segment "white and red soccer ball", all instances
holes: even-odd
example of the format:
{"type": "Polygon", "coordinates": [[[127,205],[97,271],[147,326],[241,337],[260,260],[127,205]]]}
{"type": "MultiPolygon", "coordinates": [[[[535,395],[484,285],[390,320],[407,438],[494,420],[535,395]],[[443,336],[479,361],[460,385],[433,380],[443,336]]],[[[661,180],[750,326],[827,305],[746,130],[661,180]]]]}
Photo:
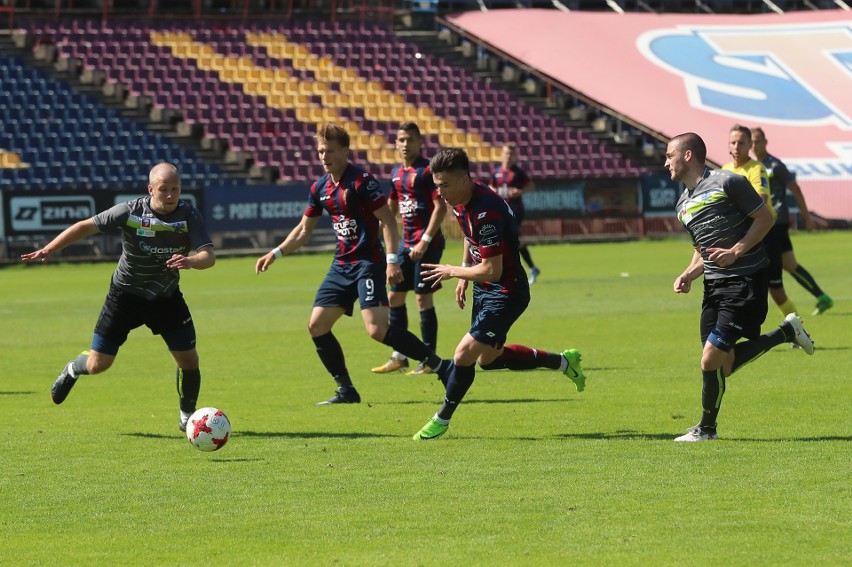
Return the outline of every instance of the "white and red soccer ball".
{"type": "Polygon", "coordinates": [[[221,449],[228,441],[231,431],[231,425],[229,419],[221,410],[212,407],[200,408],[191,415],[187,423],[186,434],[188,441],[196,448],[202,451],[209,452],[221,449]]]}

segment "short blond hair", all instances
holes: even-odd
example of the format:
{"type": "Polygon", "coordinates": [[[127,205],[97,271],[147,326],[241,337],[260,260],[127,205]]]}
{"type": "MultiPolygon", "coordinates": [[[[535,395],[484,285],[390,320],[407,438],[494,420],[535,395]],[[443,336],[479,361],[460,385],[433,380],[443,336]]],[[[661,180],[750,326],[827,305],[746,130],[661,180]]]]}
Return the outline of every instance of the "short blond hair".
{"type": "Polygon", "coordinates": [[[350,144],[350,136],[343,127],[336,123],[332,122],[326,122],[319,126],[315,139],[319,142],[337,141],[342,147],[348,148],[350,144]]]}

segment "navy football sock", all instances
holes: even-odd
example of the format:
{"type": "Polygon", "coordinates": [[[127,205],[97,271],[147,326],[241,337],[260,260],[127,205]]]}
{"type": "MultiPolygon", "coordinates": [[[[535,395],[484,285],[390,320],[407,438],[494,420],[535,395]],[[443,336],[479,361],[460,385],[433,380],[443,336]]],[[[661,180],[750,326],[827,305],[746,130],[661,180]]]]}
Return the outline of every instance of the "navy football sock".
{"type": "Polygon", "coordinates": [[[424,343],[431,351],[436,351],[437,347],[437,342],[438,322],[436,312],[434,307],[420,311],[420,322],[421,336],[424,343]]]}
{"type": "Polygon", "coordinates": [[[336,338],[331,331],[318,337],[313,337],[317,353],[324,366],[331,375],[337,384],[341,387],[352,387],[352,382],[346,367],[344,354],[340,345],[336,338]]]}
{"type": "Polygon", "coordinates": [[[382,343],[391,347],[395,350],[414,360],[422,361],[432,368],[436,368],[441,361],[439,357],[411,332],[391,325],[383,338],[382,343]]]}
{"type": "Polygon", "coordinates": [[[454,365],[449,374],[444,402],[437,414],[438,418],[449,420],[471,386],[473,384],[475,376],[475,365],[465,366],[454,365]]]}

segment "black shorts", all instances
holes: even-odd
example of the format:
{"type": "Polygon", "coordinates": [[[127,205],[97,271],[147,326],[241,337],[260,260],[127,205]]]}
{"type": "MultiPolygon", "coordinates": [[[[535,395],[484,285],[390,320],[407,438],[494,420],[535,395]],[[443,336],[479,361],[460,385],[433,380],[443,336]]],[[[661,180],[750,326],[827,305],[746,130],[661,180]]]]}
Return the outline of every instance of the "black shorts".
{"type": "Polygon", "coordinates": [[[415,294],[429,294],[442,288],[440,283],[433,288],[429,282],[424,281],[421,276],[422,264],[439,264],[441,260],[444,246],[442,241],[439,246],[431,245],[421,259],[416,261],[412,261],[409,255],[409,250],[400,249],[399,254],[399,265],[404,278],[402,282],[391,286],[391,291],[398,292],[406,292],[414,290],[415,294]]]}
{"type": "Polygon", "coordinates": [[[762,325],[766,318],[768,307],[767,299],[768,291],[767,270],[764,268],[748,276],[737,276],[708,280],[704,279],[704,292],[700,325],[700,331],[702,346],[706,341],[712,331],[717,328],[729,338],[732,346],[740,338],[754,339],[760,335],[762,325]]]}
{"type": "Polygon", "coordinates": [[[112,355],[116,353],[119,347],[125,343],[130,331],[143,325],[147,326],[153,334],[163,336],[171,350],[190,350],[195,347],[195,330],[191,314],[179,288],[171,296],[152,300],[125,292],[111,285],[95,327],[95,340],[92,345],[93,349],[112,355]],[[99,336],[101,340],[96,346],[99,336]]]}
{"type": "Polygon", "coordinates": [[[774,288],[778,288],[783,287],[783,272],[782,255],[786,252],[792,251],[793,247],[789,235],[789,225],[784,224],[780,225],[777,224],[772,227],[763,240],[764,245],[769,261],[768,275],[769,287],[774,288]]]}
{"type": "Polygon", "coordinates": [[[369,308],[388,305],[386,286],[386,264],[363,262],[341,265],[335,261],[320,286],[315,297],[314,307],[343,307],[347,316],[352,316],[354,303],[356,299],[360,301],[360,306],[362,310],[369,308]]]}

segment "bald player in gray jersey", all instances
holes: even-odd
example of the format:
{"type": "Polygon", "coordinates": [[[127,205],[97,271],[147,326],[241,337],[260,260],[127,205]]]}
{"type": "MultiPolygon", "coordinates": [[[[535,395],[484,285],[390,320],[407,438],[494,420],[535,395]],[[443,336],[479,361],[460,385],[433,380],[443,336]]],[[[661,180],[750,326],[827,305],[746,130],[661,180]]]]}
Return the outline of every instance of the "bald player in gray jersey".
{"type": "Polygon", "coordinates": [[[703,350],[701,366],[703,380],[701,421],[684,435],[676,438],[676,442],[693,442],[717,439],[717,418],[725,388],[725,379],[743,365],[754,360],[772,348],[786,342],[798,344],[810,356],[815,350],[796,313],[789,314],[781,325],[767,334],[759,334],[767,313],[768,261],[761,242],[774,223],[774,217],[747,178],[722,170],[712,170],[706,167],[706,145],[694,132],[675,136],[667,146],[665,166],[674,181],[682,182],[687,186],[677,202],[677,216],[692,237],[694,251],[692,260],[684,272],[676,278],[673,287],[675,293],[688,293],[694,280],[704,274],[704,290],[700,328],[703,350]]]}
{"type": "Polygon", "coordinates": [[[96,325],[90,349],[67,363],[52,387],[51,398],[57,405],[64,401],[80,375],[97,374],[110,368],[131,330],[144,325],[163,337],[177,365],[177,386],[180,410],[179,428],[184,432],[188,418],[195,410],[201,381],[195,329],[191,315],[179,288],[179,270],[209,268],[215,264],[213,245],[198,211],[190,204],[180,199],[180,178],[177,169],[169,163],[159,163],[149,173],[148,196],[120,204],[69,227],[43,248],[21,256],[22,261],[47,261],[53,253],[94,234],[119,229],[123,238],[122,254],[112,278],[110,288],[96,325]]]}

